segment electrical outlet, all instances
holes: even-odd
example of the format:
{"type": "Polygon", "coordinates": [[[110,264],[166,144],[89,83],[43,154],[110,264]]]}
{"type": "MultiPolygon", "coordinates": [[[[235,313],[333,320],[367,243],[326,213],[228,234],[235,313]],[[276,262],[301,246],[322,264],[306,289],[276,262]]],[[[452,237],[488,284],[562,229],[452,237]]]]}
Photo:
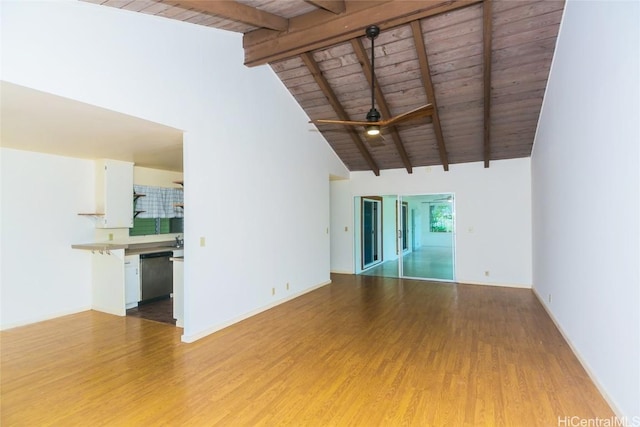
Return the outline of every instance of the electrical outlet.
{"type": "Polygon", "coordinates": [[[201,247],[205,247],[205,237],[200,237],[200,245],[201,247]]]}
{"type": "Polygon", "coordinates": [[[551,303],[552,301],[552,295],[550,294],[548,294],[548,302],[551,303]]]}
{"type": "Polygon", "coordinates": [[[272,288],[272,296],[276,295],[275,294],[275,288],[272,288]]]}
{"type": "Polygon", "coordinates": [[[348,226],[345,226],[344,229],[345,232],[348,232],[348,226]]]}
{"type": "Polygon", "coordinates": [[[289,290],[289,282],[287,282],[286,285],[286,290],[289,290]]]}
{"type": "Polygon", "coordinates": [[[113,233],[109,233],[108,235],[108,239],[109,241],[113,241],[113,233]]]}
{"type": "Polygon", "coordinates": [[[490,271],[488,270],[487,269],[484,273],[485,276],[488,277],[490,276],[490,271]]]}

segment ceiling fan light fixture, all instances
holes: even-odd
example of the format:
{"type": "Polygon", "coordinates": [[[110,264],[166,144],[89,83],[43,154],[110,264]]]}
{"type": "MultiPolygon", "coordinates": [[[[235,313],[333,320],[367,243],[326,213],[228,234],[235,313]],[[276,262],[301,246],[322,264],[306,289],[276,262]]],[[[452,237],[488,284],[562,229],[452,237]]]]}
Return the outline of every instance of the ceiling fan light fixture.
{"type": "Polygon", "coordinates": [[[378,125],[369,125],[365,127],[367,135],[371,136],[375,136],[380,134],[380,126],[378,125]]]}
{"type": "MultiPolygon", "coordinates": [[[[375,107],[372,107],[367,114],[366,119],[370,122],[379,122],[381,115],[375,107]]],[[[380,134],[380,125],[374,124],[365,126],[366,134],[370,136],[375,136],[380,134]]]]}

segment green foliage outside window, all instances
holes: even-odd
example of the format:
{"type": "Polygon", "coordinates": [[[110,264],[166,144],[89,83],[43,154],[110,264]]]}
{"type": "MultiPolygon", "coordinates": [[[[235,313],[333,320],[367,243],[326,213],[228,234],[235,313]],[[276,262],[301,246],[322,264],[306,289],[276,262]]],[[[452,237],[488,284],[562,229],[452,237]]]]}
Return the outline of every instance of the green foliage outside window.
{"type": "Polygon", "coordinates": [[[183,233],[183,218],[134,218],[134,227],[129,229],[129,235],[134,236],[158,234],[179,233],[183,233]]]}
{"type": "Polygon", "coordinates": [[[453,219],[452,212],[450,204],[440,204],[436,205],[430,205],[430,232],[452,232],[453,224],[453,219]]]}

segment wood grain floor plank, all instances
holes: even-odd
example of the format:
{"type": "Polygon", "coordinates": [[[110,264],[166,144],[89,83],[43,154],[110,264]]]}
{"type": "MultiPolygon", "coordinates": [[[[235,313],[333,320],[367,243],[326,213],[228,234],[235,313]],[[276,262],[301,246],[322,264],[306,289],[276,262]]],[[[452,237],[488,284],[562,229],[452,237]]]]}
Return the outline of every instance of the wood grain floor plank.
{"type": "Polygon", "coordinates": [[[3,426],[44,425],[169,426],[263,426],[284,425],[307,426],[527,426],[556,425],[559,417],[607,418],[613,414],[538,301],[530,290],[426,282],[367,276],[332,275],[333,283],[234,325],[190,345],[180,342],[181,329],[142,319],[86,312],[1,332],[0,422],[3,426]]]}

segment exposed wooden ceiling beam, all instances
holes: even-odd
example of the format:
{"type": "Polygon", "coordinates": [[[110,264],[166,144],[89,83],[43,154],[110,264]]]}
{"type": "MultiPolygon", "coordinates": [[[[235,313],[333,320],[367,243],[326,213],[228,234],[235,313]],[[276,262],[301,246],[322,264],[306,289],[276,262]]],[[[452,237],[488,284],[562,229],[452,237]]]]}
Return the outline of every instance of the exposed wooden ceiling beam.
{"type": "Polygon", "coordinates": [[[232,20],[242,22],[253,26],[265,28],[278,31],[286,31],[289,26],[289,20],[280,16],[272,14],[244,4],[226,0],[167,0],[163,3],[171,4],[203,11],[232,20]]]}
{"type": "MultiPolygon", "coordinates": [[[[341,120],[351,120],[339,101],[333,90],[319,68],[311,53],[306,52],[301,54],[301,58],[309,70],[325,96],[341,120]]],[[[351,138],[367,163],[376,176],[380,176],[380,169],[362,141],[355,129],[348,127],[347,129],[351,138]]]]}
{"type": "Polygon", "coordinates": [[[432,116],[433,126],[437,142],[440,159],[445,172],[449,170],[448,156],[445,145],[444,138],[439,117],[436,98],[434,88],[432,81],[430,67],[422,33],[421,26],[419,21],[413,21],[411,24],[412,31],[420,68],[423,85],[424,85],[428,100],[433,106],[433,112],[432,116]]]}
{"type": "Polygon", "coordinates": [[[339,14],[345,11],[346,8],[344,0],[304,0],[318,7],[326,10],[331,12],[335,14],[339,14]]]}
{"type": "MultiPolygon", "coordinates": [[[[370,86],[372,85],[372,77],[370,61],[359,37],[351,40],[351,44],[362,67],[370,86]]],[[[412,165],[398,131],[395,126],[390,126],[388,130],[393,140],[399,154],[408,173],[412,174],[412,165]]],[[[392,117],[390,110],[376,78],[374,77],[375,98],[383,118],[388,119],[392,117]]]]}
{"type": "Polygon", "coordinates": [[[346,12],[338,15],[323,10],[319,10],[289,19],[289,30],[281,32],[266,30],[258,30],[244,34],[243,43],[245,54],[245,66],[255,66],[264,64],[344,42],[361,35],[367,26],[375,22],[382,30],[411,22],[415,20],[465,7],[483,0],[425,0],[421,1],[389,0],[387,1],[359,2],[346,2],[346,12]]]}
{"type": "Polygon", "coordinates": [[[491,72],[492,50],[492,0],[484,0],[483,5],[483,77],[484,99],[484,167],[488,169],[491,155],[490,133],[491,119],[491,72]]]}

